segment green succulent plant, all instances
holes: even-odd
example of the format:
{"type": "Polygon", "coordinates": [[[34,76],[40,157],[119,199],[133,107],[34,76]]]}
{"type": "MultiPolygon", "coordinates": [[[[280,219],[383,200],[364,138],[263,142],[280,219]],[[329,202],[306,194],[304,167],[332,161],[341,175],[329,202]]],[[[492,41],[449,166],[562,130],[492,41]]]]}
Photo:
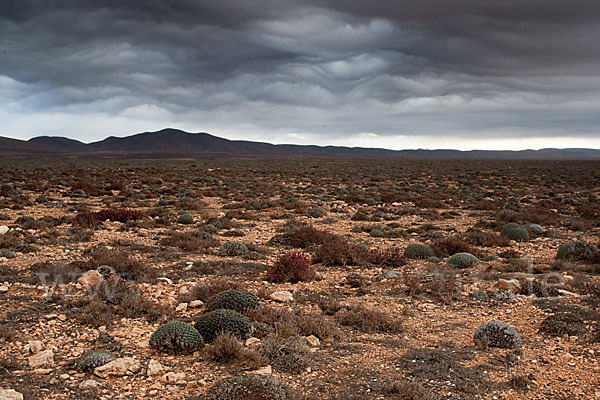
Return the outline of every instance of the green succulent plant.
{"type": "Polygon", "coordinates": [[[250,325],[248,319],[244,316],[235,311],[220,309],[203,314],[196,320],[195,328],[206,342],[212,342],[220,333],[227,332],[239,338],[243,338],[249,330],[250,325]]]}
{"type": "Polygon", "coordinates": [[[470,267],[474,264],[479,261],[477,257],[469,253],[458,253],[453,255],[448,259],[448,263],[456,267],[461,268],[465,268],[470,267]]]}
{"type": "Polygon", "coordinates": [[[177,223],[180,224],[191,224],[195,221],[194,220],[193,216],[189,213],[183,213],[185,214],[181,214],[177,220],[177,223]]]}
{"type": "Polygon", "coordinates": [[[473,338],[474,342],[478,347],[517,348],[522,346],[521,338],[518,332],[511,326],[505,323],[496,321],[490,321],[481,325],[475,332],[473,338]]]}
{"type": "Polygon", "coordinates": [[[250,310],[258,308],[259,304],[259,300],[257,296],[249,292],[234,290],[227,290],[212,297],[207,301],[206,305],[207,311],[212,311],[222,309],[232,310],[244,314],[250,310]]]}
{"type": "Polygon", "coordinates": [[[566,260],[589,261],[597,257],[600,251],[596,246],[585,241],[581,240],[577,240],[561,245],[558,250],[556,257],[557,259],[566,260]]]}
{"type": "Polygon", "coordinates": [[[525,227],[521,225],[513,223],[509,223],[504,226],[501,232],[501,235],[506,237],[509,239],[517,241],[528,241],[530,238],[529,233],[525,227]]]}
{"type": "Polygon", "coordinates": [[[204,347],[204,342],[203,338],[193,326],[184,322],[174,321],[161,326],[151,335],[149,343],[151,348],[156,348],[164,352],[181,353],[185,354],[193,352],[204,347]]]}
{"type": "Polygon", "coordinates": [[[404,256],[411,259],[427,259],[430,257],[434,257],[435,255],[434,251],[428,246],[423,244],[409,244],[406,248],[404,252],[404,256]]]}

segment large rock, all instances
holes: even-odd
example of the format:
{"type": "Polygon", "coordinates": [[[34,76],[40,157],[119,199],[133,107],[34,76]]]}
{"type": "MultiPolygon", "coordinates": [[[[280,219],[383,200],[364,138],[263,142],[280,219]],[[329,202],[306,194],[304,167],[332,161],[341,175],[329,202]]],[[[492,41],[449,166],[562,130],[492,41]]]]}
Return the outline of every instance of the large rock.
{"type": "Polygon", "coordinates": [[[522,284],[516,279],[512,279],[508,280],[504,279],[500,279],[494,284],[493,289],[504,290],[509,291],[516,294],[520,292],[522,288],[522,284]]]}
{"type": "Polygon", "coordinates": [[[271,300],[282,302],[293,302],[294,298],[291,292],[287,291],[278,291],[273,293],[269,296],[271,300]]]}
{"type": "Polygon", "coordinates": [[[24,399],[23,394],[14,390],[15,389],[0,389],[0,400],[22,400],[24,399]]]}
{"type": "Polygon", "coordinates": [[[28,358],[29,366],[32,368],[39,368],[50,367],[54,365],[54,359],[53,361],[54,354],[52,350],[47,350],[36,353],[28,358]]]}
{"type": "Polygon", "coordinates": [[[98,283],[100,283],[103,279],[102,275],[96,270],[90,270],[85,273],[78,279],[78,283],[87,288],[95,287],[98,283]]]}
{"type": "Polygon", "coordinates": [[[119,358],[99,367],[94,370],[94,373],[99,376],[105,378],[111,376],[117,376],[132,375],[140,371],[141,367],[140,363],[136,360],[127,356],[126,358],[119,358]]]}
{"type": "Polygon", "coordinates": [[[6,226],[2,225],[1,227],[0,225],[0,235],[2,235],[6,234],[9,230],[10,229],[6,226]]]}

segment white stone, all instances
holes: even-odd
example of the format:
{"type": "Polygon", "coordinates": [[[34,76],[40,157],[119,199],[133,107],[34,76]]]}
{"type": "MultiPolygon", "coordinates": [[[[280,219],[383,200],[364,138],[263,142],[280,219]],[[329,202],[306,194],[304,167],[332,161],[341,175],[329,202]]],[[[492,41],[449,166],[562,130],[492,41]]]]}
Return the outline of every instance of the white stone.
{"type": "Polygon", "coordinates": [[[494,284],[493,288],[495,289],[506,290],[515,293],[520,293],[522,286],[520,282],[516,279],[507,280],[505,279],[500,279],[494,284]]]}
{"type": "Polygon", "coordinates": [[[272,373],[272,369],[271,365],[270,365],[263,367],[253,371],[248,372],[248,374],[253,375],[260,375],[264,376],[271,375],[272,373]]]}
{"type": "Polygon", "coordinates": [[[307,341],[311,346],[316,347],[320,346],[320,341],[316,336],[312,335],[311,335],[307,337],[306,338],[307,341]]]}
{"type": "Polygon", "coordinates": [[[278,291],[273,293],[269,296],[271,300],[282,302],[293,302],[294,298],[292,294],[288,291],[278,291]]]}
{"type": "Polygon", "coordinates": [[[80,389],[93,389],[97,388],[101,386],[101,383],[97,381],[92,379],[88,379],[80,383],[79,386],[80,389]]]}
{"type": "Polygon", "coordinates": [[[155,376],[160,375],[165,373],[166,369],[159,361],[155,360],[150,360],[148,364],[147,371],[147,376],[155,376]]]}
{"type": "Polygon", "coordinates": [[[176,311],[179,312],[183,312],[187,311],[188,305],[188,303],[181,303],[176,307],[176,311]]]}
{"type": "Polygon", "coordinates": [[[0,235],[3,235],[7,233],[10,229],[6,226],[2,225],[1,227],[0,225],[0,235]]]}
{"type": "Polygon", "coordinates": [[[161,381],[165,383],[174,384],[185,384],[187,383],[186,374],[184,373],[180,373],[168,372],[161,377],[161,381]]]}
{"type": "Polygon", "coordinates": [[[29,353],[34,354],[38,353],[42,351],[44,347],[44,343],[41,341],[37,340],[33,340],[28,342],[28,343],[25,347],[25,351],[29,353]]]}
{"type": "Polygon", "coordinates": [[[126,358],[119,358],[108,363],[95,369],[94,373],[99,376],[105,378],[109,376],[118,376],[131,375],[137,372],[141,369],[140,363],[136,360],[127,356],[126,358]]]}
{"type": "Polygon", "coordinates": [[[204,303],[200,300],[193,300],[187,305],[191,308],[197,308],[201,307],[204,303]]]}
{"type": "Polygon", "coordinates": [[[5,293],[9,291],[9,287],[6,285],[1,285],[0,288],[0,293],[5,293]]]}
{"type": "Polygon", "coordinates": [[[29,357],[28,360],[29,366],[32,368],[40,368],[52,366],[55,364],[53,358],[54,354],[52,350],[46,350],[37,353],[29,357]]]}
{"type": "Polygon", "coordinates": [[[245,342],[245,346],[248,347],[254,347],[260,344],[261,342],[261,340],[257,338],[253,337],[249,337],[245,342]]]}
{"type": "Polygon", "coordinates": [[[172,285],[172,280],[166,277],[161,277],[157,278],[158,281],[166,283],[170,285],[172,285]]]}
{"type": "Polygon", "coordinates": [[[0,400],[23,400],[24,398],[22,393],[18,392],[13,389],[0,389],[0,400]]]}

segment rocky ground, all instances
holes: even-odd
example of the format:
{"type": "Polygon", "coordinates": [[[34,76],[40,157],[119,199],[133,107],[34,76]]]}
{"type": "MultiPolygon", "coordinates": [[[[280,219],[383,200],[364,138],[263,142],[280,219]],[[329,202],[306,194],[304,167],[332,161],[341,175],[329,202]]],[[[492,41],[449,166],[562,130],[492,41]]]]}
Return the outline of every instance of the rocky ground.
{"type": "Polygon", "coordinates": [[[43,161],[1,160],[0,165],[0,399],[296,399],[600,399],[600,278],[599,234],[600,230],[600,162],[568,162],[269,160],[96,160],[43,161]],[[210,312],[215,295],[232,290],[253,294],[258,303],[238,311],[248,327],[192,345],[173,340],[164,347],[149,344],[151,335],[162,325],[177,320],[193,326],[210,312]],[[491,320],[506,323],[497,330],[494,325],[477,329],[491,320]]]}

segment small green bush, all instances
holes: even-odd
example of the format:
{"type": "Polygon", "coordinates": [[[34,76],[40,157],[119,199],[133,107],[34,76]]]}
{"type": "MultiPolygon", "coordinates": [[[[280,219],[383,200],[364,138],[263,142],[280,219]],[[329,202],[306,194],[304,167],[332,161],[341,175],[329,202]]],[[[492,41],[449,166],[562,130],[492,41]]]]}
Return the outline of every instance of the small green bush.
{"type": "Polygon", "coordinates": [[[243,242],[239,241],[230,241],[221,245],[217,253],[221,256],[244,256],[249,254],[249,250],[247,246],[243,242]]]}
{"type": "Polygon", "coordinates": [[[582,240],[577,240],[561,245],[559,248],[556,257],[558,259],[564,260],[579,261],[589,261],[593,260],[597,257],[599,253],[599,249],[594,245],[582,240]]]}
{"type": "Polygon", "coordinates": [[[461,268],[465,268],[470,267],[474,264],[479,261],[477,257],[469,253],[458,253],[448,258],[448,263],[456,267],[461,268]]]}
{"type": "Polygon", "coordinates": [[[149,342],[150,346],[166,352],[181,353],[185,354],[193,352],[204,347],[204,342],[203,338],[194,327],[186,323],[178,321],[174,321],[160,327],[152,334],[149,342]]]}
{"type": "Polygon", "coordinates": [[[432,249],[428,246],[423,244],[409,244],[406,248],[404,252],[404,256],[411,259],[427,259],[430,257],[436,256],[432,249]]]}
{"type": "Polygon", "coordinates": [[[177,220],[177,223],[180,224],[192,224],[194,223],[194,219],[192,215],[189,213],[183,213],[185,214],[181,214],[177,220]]]}
{"type": "Polygon", "coordinates": [[[529,233],[526,228],[518,224],[513,223],[509,223],[504,226],[501,232],[501,234],[509,239],[522,242],[523,241],[528,241],[530,238],[529,233]]]}
{"type": "Polygon", "coordinates": [[[221,309],[209,312],[203,315],[196,321],[195,328],[206,342],[211,342],[221,333],[227,332],[237,337],[242,338],[245,336],[249,329],[249,322],[246,317],[234,311],[221,309]]]}
{"type": "Polygon", "coordinates": [[[207,311],[212,311],[222,309],[232,310],[244,314],[250,310],[258,308],[259,304],[259,300],[257,296],[249,292],[234,290],[227,290],[212,297],[207,301],[206,305],[207,311]]]}

